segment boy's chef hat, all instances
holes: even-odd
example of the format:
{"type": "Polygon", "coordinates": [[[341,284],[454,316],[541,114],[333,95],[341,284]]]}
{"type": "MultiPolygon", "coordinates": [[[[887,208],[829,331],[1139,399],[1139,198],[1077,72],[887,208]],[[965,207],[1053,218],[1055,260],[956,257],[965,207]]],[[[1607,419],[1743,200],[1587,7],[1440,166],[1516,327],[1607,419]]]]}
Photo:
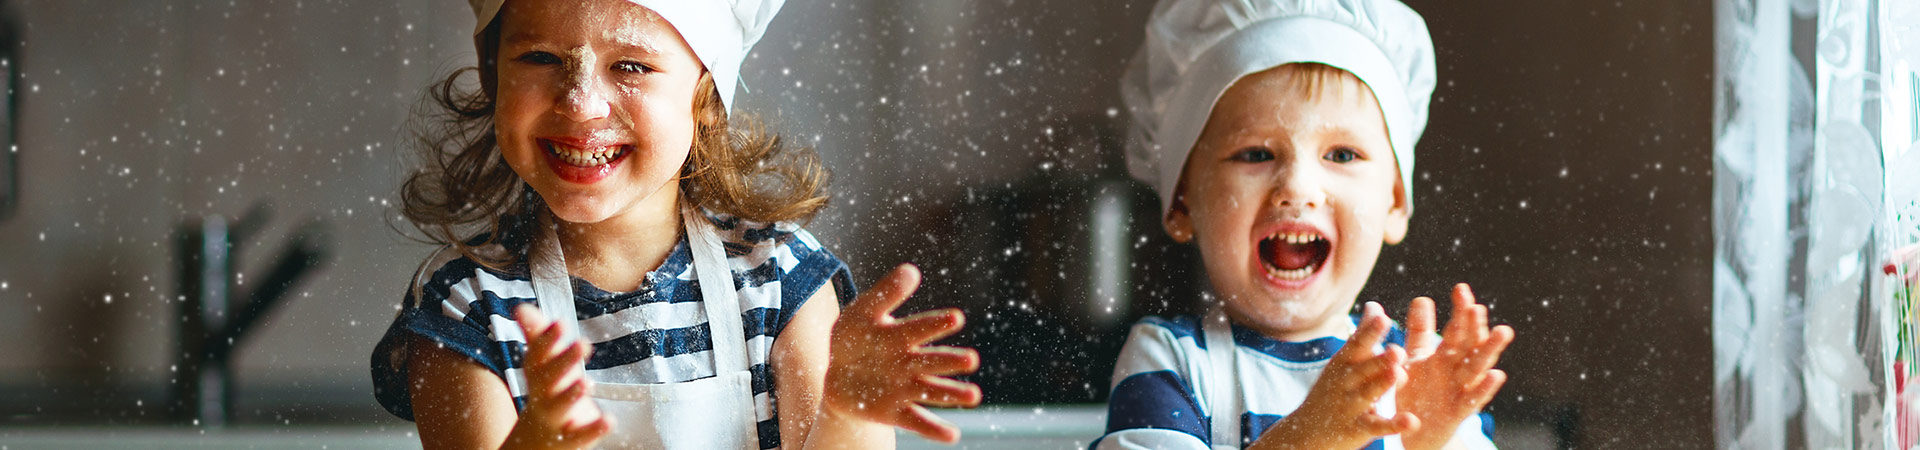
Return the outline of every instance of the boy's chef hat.
{"type": "MultiPolygon", "coordinates": [[[[730,109],[734,104],[734,88],[738,82],[741,64],[752,46],[761,38],[770,22],[786,0],[627,0],[633,3],[650,9],[665,19],[678,31],[711,74],[724,106],[730,109]]],[[[478,22],[474,32],[476,37],[492,22],[506,0],[468,0],[478,22]]]]}
{"type": "Polygon", "coordinates": [[[1385,120],[1410,209],[1415,145],[1425,128],[1430,98],[1436,82],[1434,51],[1424,20],[1414,10],[1395,0],[1160,0],[1149,18],[1146,39],[1121,80],[1123,100],[1133,118],[1127,151],[1129,171],[1136,178],[1153,185],[1162,199],[1162,214],[1169,212],[1182,169],[1219,96],[1241,77],[1289,63],[1320,63],[1348,71],[1372,88],[1385,120]]]}

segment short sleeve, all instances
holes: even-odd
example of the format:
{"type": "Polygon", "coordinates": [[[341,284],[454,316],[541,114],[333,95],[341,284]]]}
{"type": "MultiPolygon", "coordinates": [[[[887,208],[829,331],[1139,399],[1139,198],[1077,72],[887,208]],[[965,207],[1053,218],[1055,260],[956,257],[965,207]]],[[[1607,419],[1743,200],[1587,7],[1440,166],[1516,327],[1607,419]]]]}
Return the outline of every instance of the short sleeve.
{"type": "Polygon", "coordinates": [[[1112,392],[1109,398],[1108,424],[1105,434],[1091,445],[1091,449],[1206,449],[1211,426],[1186,375],[1188,371],[1182,339],[1192,340],[1192,330],[1178,322],[1149,317],[1133,327],[1117,361],[1112,392]]]}
{"type": "Polygon", "coordinates": [[[833,285],[837,299],[842,306],[848,303],[856,296],[856,288],[852,283],[848,266],[829,251],[810,233],[797,227],[778,237],[780,253],[784,253],[792,262],[781,280],[781,303],[779,324],[783,327],[808,299],[829,283],[833,285]]]}
{"type": "Polygon", "coordinates": [[[402,297],[400,309],[371,355],[371,373],[376,400],[390,413],[407,420],[413,420],[407,367],[412,343],[431,342],[472,360],[505,379],[505,372],[516,365],[517,349],[507,348],[524,340],[516,339],[512,342],[498,342],[493,337],[493,328],[496,322],[510,323],[511,311],[520,304],[535,302],[529,285],[524,293],[499,287],[513,285],[514,276],[490,270],[456,253],[443,249],[428,260],[402,297]]]}

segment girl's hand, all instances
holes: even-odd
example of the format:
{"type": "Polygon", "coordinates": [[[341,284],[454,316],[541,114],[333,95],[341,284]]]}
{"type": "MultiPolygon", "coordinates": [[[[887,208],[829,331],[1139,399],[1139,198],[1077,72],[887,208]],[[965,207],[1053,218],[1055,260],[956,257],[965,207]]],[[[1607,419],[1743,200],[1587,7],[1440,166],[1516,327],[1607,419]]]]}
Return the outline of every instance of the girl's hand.
{"type": "Polygon", "coordinates": [[[1504,325],[1488,328],[1487,308],[1477,303],[1467,284],[1457,284],[1452,294],[1454,308],[1444,336],[1435,333],[1435,309],[1432,298],[1422,297],[1414,299],[1408,314],[1407,347],[1410,359],[1407,369],[1409,380],[1396,396],[1398,407],[1419,417],[1424,425],[1420,429],[1402,436],[1405,446],[1410,449],[1441,449],[1452,437],[1461,422],[1481,410],[1506,381],[1505,372],[1492,368],[1513,338],[1513,329],[1504,325]]]}
{"type": "Polygon", "coordinates": [[[1390,322],[1378,303],[1368,302],[1363,308],[1363,317],[1357,331],[1331,359],[1299,408],[1266,431],[1251,448],[1267,449],[1284,448],[1359,448],[1380,437],[1408,432],[1421,427],[1421,419],[1403,410],[1391,418],[1381,417],[1373,405],[1388,391],[1403,384],[1407,379],[1405,349],[1389,344],[1385,351],[1375,354],[1374,347],[1382,343],[1390,328],[1390,322]]]}
{"type": "Polygon", "coordinates": [[[959,430],[926,410],[922,405],[941,407],[972,407],[981,402],[981,392],[976,385],[942,377],[970,373],[979,367],[978,353],[970,348],[925,345],[961,330],[965,317],[958,309],[938,309],[896,320],[891,313],[912,294],[919,284],[920,272],[912,265],[902,264],[847,306],[834,324],[824,394],[824,406],[833,414],[900,427],[932,440],[949,443],[958,441],[959,430]]]}
{"type": "Polygon", "coordinates": [[[583,364],[591,353],[591,346],[581,339],[574,339],[572,344],[562,344],[562,329],[532,305],[524,304],[515,309],[514,314],[527,342],[522,366],[527,383],[527,404],[502,447],[519,448],[582,448],[590,446],[611,430],[611,420],[601,413],[588,394],[592,383],[586,379],[583,364]]]}

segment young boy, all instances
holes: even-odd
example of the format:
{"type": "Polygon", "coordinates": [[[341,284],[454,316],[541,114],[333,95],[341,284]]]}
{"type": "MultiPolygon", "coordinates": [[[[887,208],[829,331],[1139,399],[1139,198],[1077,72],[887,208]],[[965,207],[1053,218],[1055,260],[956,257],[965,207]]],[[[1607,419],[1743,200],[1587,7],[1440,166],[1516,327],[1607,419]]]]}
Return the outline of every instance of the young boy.
{"type": "Polygon", "coordinates": [[[1134,124],[1128,157],[1133,175],[1153,185],[1163,199],[1164,227],[1175,240],[1198,244],[1216,301],[1205,317],[1148,318],[1134,327],[1116,368],[1107,433],[1092,448],[1492,448],[1489,420],[1476,414],[1505,381],[1505,373],[1491,368],[1513,336],[1508,326],[1488,328],[1485,307],[1477,304],[1464,284],[1455,287],[1452,319],[1443,335],[1435,335],[1433,300],[1418,298],[1411,304],[1407,333],[1394,328],[1378,304],[1367,302],[1359,318],[1348,316],[1383,247],[1404,238],[1412,208],[1413,147],[1422,132],[1435,77],[1431,39],[1419,14],[1393,0],[1161,0],[1148,20],[1149,35],[1122,83],[1134,124]]]}

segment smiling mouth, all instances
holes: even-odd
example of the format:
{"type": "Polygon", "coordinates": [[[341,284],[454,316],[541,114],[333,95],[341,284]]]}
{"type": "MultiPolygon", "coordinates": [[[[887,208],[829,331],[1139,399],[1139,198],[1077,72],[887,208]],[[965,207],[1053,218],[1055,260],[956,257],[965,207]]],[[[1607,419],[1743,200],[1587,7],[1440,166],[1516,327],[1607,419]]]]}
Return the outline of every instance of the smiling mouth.
{"type": "Polygon", "coordinates": [[[595,167],[605,165],[618,160],[631,151],[631,147],[623,145],[592,148],[578,148],[551,141],[542,140],[541,144],[542,148],[561,162],[570,165],[580,167],[595,167]]]}
{"type": "Polygon", "coordinates": [[[1259,242],[1259,255],[1268,274],[1274,278],[1286,281],[1298,281],[1307,279],[1324,264],[1330,254],[1331,244],[1329,240],[1315,232],[1284,232],[1266,237],[1259,242]]]}

